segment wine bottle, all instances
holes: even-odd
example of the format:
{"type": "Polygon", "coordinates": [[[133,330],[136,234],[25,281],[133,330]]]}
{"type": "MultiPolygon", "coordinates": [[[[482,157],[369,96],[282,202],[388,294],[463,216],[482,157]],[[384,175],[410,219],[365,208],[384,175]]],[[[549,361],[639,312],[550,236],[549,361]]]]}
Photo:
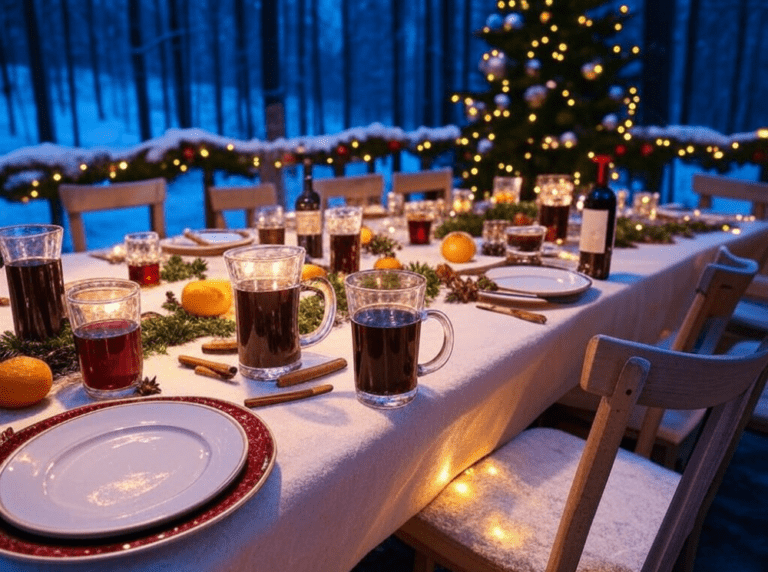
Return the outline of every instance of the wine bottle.
{"type": "Polygon", "coordinates": [[[582,214],[582,221],[579,246],[580,254],[578,271],[596,279],[604,280],[608,278],[610,271],[611,259],[615,236],[616,204],[616,195],[608,186],[608,168],[611,158],[607,156],[596,156],[593,160],[596,164],[596,178],[594,186],[585,199],[582,214]]]}
{"type": "Polygon", "coordinates": [[[323,257],[322,236],[322,214],[320,208],[320,196],[313,190],[312,179],[312,163],[308,159],[304,161],[304,175],[302,192],[297,198],[295,204],[297,245],[305,248],[307,258],[319,259],[323,257]]]}

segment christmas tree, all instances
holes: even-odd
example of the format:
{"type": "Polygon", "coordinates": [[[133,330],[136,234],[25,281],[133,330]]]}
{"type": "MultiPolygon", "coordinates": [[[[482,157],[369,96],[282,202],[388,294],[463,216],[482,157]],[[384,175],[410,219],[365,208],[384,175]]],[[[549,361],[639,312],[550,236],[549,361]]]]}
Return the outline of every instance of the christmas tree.
{"type": "Polygon", "coordinates": [[[523,176],[523,198],[532,198],[535,179],[538,174],[564,173],[573,175],[575,185],[591,182],[593,167],[590,157],[601,154],[611,155],[620,165],[640,97],[626,68],[639,56],[639,47],[621,45],[616,39],[631,16],[627,6],[614,7],[602,0],[499,0],[498,11],[490,15],[479,35],[490,45],[478,64],[489,85],[483,93],[461,93],[453,95],[453,101],[462,105],[468,121],[459,140],[457,162],[463,187],[471,189],[481,198],[492,190],[494,176],[523,176]]]}

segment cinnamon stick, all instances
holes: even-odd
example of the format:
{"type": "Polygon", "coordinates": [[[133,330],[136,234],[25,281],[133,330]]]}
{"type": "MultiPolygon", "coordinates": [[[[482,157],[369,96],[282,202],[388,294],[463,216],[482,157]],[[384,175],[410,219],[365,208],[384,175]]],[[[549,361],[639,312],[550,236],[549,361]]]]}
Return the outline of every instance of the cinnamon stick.
{"type": "Polygon", "coordinates": [[[259,407],[283,403],[307,398],[327,393],[333,390],[333,386],[329,384],[325,384],[306,389],[288,392],[279,393],[260,397],[244,399],[244,405],[247,407],[259,407]]]}
{"type": "Polygon", "coordinates": [[[306,382],[329,374],[344,368],[348,365],[344,358],[337,358],[330,361],[313,366],[287,373],[281,376],[277,380],[277,387],[287,387],[306,382]]]}
{"type": "Polygon", "coordinates": [[[223,375],[219,372],[202,365],[194,367],[194,371],[196,374],[217,379],[224,381],[229,381],[232,376],[230,375],[223,375]]]}
{"type": "Polygon", "coordinates": [[[201,246],[211,246],[213,243],[205,239],[198,234],[189,229],[185,229],[183,235],[192,241],[201,246]]]}
{"type": "Polygon", "coordinates": [[[237,367],[222,363],[195,357],[193,356],[179,355],[178,358],[179,362],[183,365],[194,368],[202,366],[211,370],[228,379],[234,376],[238,371],[237,367]]]}
{"type": "Polygon", "coordinates": [[[237,340],[235,339],[216,339],[202,344],[202,349],[203,353],[214,354],[236,353],[238,351],[237,340]]]}

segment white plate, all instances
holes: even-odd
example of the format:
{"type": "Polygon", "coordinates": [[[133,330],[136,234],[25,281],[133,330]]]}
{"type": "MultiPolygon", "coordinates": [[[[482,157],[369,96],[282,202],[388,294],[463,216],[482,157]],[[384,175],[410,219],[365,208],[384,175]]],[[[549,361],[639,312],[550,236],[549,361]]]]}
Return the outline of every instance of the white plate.
{"type": "Polygon", "coordinates": [[[138,530],[165,522],[200,506],[217,495],[237,476],[245,463],[248,450],[247,436],[241,425],[228,414],[204,405],[178,402],[138,402],[98,410],[55,426],[26,443],[7,459],[0,470],[0,515],[17,527],[38,534],[66,538],[100,538],[138,530]]]}
{"type": "Polygon", "coordinates": [[[196,256],[212,256],[219,255],[231,248],[247,245],[254,241],[254,236],[246,230],[206,229],[195,231],[199,237],[211,243],[210,245],[201,245],[182,235],[162,240],[161,245],[163,251],[172,254],[196,256]]]}
{"type": "Polygon", "coordinates": [[[534,295],[543,298],[555,298],[573,296],[581,293],[589,289],[592,283],[590,278],[582,274],[563,269],[545,266],[525,266],[519,265],[490,269],[485,275],[500,287],[524,294],[534,295]]]}

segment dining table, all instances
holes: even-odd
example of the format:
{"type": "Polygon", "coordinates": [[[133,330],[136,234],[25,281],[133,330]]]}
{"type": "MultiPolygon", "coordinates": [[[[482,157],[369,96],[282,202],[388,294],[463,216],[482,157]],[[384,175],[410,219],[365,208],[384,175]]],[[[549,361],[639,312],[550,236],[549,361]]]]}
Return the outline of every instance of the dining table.
{"type": "MultiPolygon", "coordinates": [[[[216,500],[223,508],[211,517],[204,508],[149,529],[111,538],[51,539],[28,535],[0,520],[0,569],[6,572],[39,570],[202,571],[347,571],[433,499],[454,477],[531,425],[549,407],[579,383],[585,347],[593,335],[604,334],[649,343],[678,326],[692,298],[699,275],[721,245],[742,256],[763,259],[768,245],[768,221],[735,222],[723,230],[676,237],[671,244],[646,244],[614,249],[609,279],[593,281],[577,295],[559,299],[495,297],[494,304],[524,309],[547,316],[543,324],[477,308],[476,303],[447,302],[445,287],[429,305],[446,313],[454,327],[454,351],[445,367],[419,379],[416,399],[402,407],[385,411],[364,406],[355,397],[351,327],[348,320],[337,324],[323,341],[301,351],[304,366],[344,357],[348,367],[291,389],[331,383],[333,391],[312,398],[256,408],[245,408],[245,399],[285,392],[273,382],[248,380],[239,373],[227,381],[199,375],[179,363],[178,355],[192,355],[237,365],[237,354],[206,355],[201,348],[207,337],[167,348],[167,353],[145,358],[142,376],[156,379],[162,393],[136,400],[162,399],[215,404],[226,409],[245,425],[258,425],[258,436],[248,436],[263,449],[252,479],[238,484],[239,499],[227,500],[233,489],[224,490],[216,500]]],[[[87,396],[76,374],[56,379],[47,398],[25,409],[0,409],[0,431],[19,432],[84,409],[105,406],[87,396]]],[[[88,252],[62,255],[64,283],[92,277],[128,277],[125,264],[113,264],[88,252]]],[[[433,267],[446,262],[440,255],[439,239],[428,245],[410,246],[405,239],[396,254],[401,263],[421,262],[433,267]]],[[[168,291],[179,297],[188,280],[141,288],[142,311],[161,312],[168,291]]],[[[428,320],[421,327],[420,363],[437,354],[443,339],[438,325],[428,320]]],[[[500,263],[500,258],[483,255],[479,249],[470,262],[448,264],[466,275],[500,263]]],[[[228,278],[222,255],[205,255],[207,278],[228,278]]],[[[571,245],[571,254],[542,259],[544,264],[574,271],[578,246],[571,245]]],[[[0,307],[0,332],[13,330],[10,307],[0,307]]],[[[361,268],[371,268],[378,257],[363,253],[361,268]]],[[[6,278],[0,275],[0,296],[8,296],[6,278]]],[[[285,243],[296,243],[290,232],[285,243]]],[[[193,248],[184,259],[195,259],[193,248]]]]}

